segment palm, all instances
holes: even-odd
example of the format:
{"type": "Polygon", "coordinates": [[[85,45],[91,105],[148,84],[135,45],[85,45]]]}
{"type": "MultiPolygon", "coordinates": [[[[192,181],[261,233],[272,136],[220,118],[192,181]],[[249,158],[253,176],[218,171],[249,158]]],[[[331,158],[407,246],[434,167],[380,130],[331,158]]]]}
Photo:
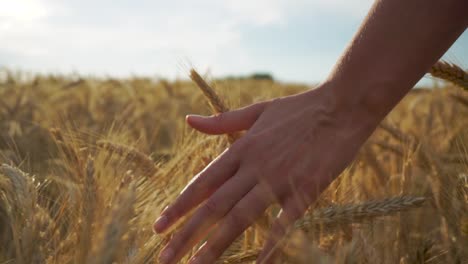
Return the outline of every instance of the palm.
{"type": "Polygon", "coordinates": [[[156,222],[155,227],[156,232],[162,232],[193,208],[203,203],[200,207],[182,228],[170,241],[161,255],[161,263],[175,263],[216,225],[213,233],[192,259],[192,263],[213,263],[236,238],[257,219],[262,215],[271,204],[280,203],[282,210],[271,230],[271,235],[259,260],[263,260],[274,247],[275,241],[284,234],[286,228],[303,215],[307,208],[328,185],[352,160],[358,149],[375,127],[375,122],[356,122],[353,117],[359,118],[351,112],[335,111],[331,108],[324,88],[297,95],[257,104],[219,116],[206,118],[198,117],[188,118],[189,124],[200,131],[211,134],[220,134],[243,130],[248,130],[245,136],[224,152],[195,177],[173,204],[163,212],[163,217],[156,222]]]}

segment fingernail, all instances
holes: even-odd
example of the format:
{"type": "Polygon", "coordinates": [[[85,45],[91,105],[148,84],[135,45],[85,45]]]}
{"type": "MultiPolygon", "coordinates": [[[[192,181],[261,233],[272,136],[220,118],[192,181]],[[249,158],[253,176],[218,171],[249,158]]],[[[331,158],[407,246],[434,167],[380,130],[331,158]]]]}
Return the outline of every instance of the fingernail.
{"type": "Polygon", "coordinates": [[[164,249],[159,258],[159,261],[164,264],[167,263],[169,263],[172,258],[173,258],[174,254],[174,252],[172,248],[171,248],[164,249]]]}
{"type": "Polygon", "coordinates": [[[167,226],[169,222],[168,217],[166,215],[162,215],[155,221],[154,226],[154,230],[157,232],[162,232],[167,226]]]}

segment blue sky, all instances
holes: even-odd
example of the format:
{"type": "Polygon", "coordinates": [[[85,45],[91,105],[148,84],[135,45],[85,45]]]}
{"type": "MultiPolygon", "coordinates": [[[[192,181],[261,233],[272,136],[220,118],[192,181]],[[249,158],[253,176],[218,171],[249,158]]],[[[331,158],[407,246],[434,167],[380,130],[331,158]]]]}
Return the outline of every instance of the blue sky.
{"type": "MultiPolygon", "coordinates": [[[[0,66],[34,72],[73,73],[124,77],[134,75],[156,76],[172,78],[186,78],[186,69],[182,66],[189,62],[202,72],[210,71],[213,76],[248,74],[254,72],[269,72],[282,81],[314,83],[324,79],[356,30],[371,4],[371,0],[175,0],[75,0],[0,0],[0,66]]],[[[448,60],[466,67],[468,60],[468,37],[466,31],[445,56],[448,60]]]]}

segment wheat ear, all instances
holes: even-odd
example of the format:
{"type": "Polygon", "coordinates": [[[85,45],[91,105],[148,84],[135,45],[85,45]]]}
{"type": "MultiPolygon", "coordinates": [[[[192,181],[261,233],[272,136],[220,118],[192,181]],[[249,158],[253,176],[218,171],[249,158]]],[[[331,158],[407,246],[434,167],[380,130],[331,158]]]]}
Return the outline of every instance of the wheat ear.
{"type": "Polygon", "coordinates": [[[386,216],[399,212],[419,207],[425,202],[426,198],[422,197],[406,196],[398,196],[396,197],[392,197],[379,200],[370,201],[358,204],[351,204],[335,206],[331,206],[323,209],[315,209],[312,214],[307,214],[303,219],[296,223],[296,227],[307,227],[308,225],[321,224],[347,224],[377,217],[386,216]]]}
{"type": "Polygon", "coordinates": [[[232,264],[249,263],[256,260],[260,254],[260,250],[256,249],[252,249],[250,250],[245,250],[244,252],[240,252],[234,255],[225,258],[218,262],[219,263],[228,264],[232,264]]]}
{"type": "Polygon", "coordinates": [[[91,243],[93,235],[93,223],[95,219],[96,206],[97,194],[97,190],[95,178],[95,169],[94,160],[90,157],[88,157],[85,170],[86,174],[82,191],[83,197],[83,201],[81,211],[81,216],[79,236],[79,245],[80,249],[77,256],[77,263],[84,263],[86,260],[86,253],[90,250],[92,243],[91,243]]]}
{"type": "Polygon", "coordinates": [[[118,200],[114,205],[109,218],[110,222],[106,226],[104,233],[104,236],[101,241],[95,254],[90,257],[88,263],[98,264],[99,263],[113,263],[121,252],[119,252],[123,245],[122,240],[125,234],[128,232],[131,220],[134,216],[134,207],[136,200],[136,186],[131,183],[128,189],[119,194],[118,200]]]}
{"type": "Polygon", "coordinates": [[[464,70],[460,67],[454,64],[443,61],[439,61],[434,64],[431,68],[429,72],[434,77],[446,80],[455,84],[459,86],[465,90],[468,90],[468,72],[464,70]]]}
{"type": "Polygon", "coordinates": [[[84,165],[84,164],[79,154],[76,149],[70,141],[66,139],[64,135],[60,129],[58,128],[52,128],[48,130],[51,134],[57,145],[64,155],[65,157],[75,169],[77,171],[78,175],[81,175],[81,169],[84,165]]]}
{"type": "Polygon", "coordinates": [[[25,201],[30,200],[30,176],[18,168],[7,164],[2,164],[0,167],[0,173],[4,174],[8,178],[11,183],[13,188],[12,193],[14,193],[16,197],[16,201],[20,208],[25,207],[25,201]]]}
{"type": "MultiPolygon", "coordinates": [[[[215,91],[194,69],[191,69],[190,73],[190,77],[197,85],[203,93],[208,100],[212,108],[213,112],[217,113],[218,114],[226,112],[230,111],[229,110],[229,109],[215,91]]],[[[227,134],[228,140],[231,144],[235,142],[235,140],[239,138],[239,135],[233,133],[233,134],[227,134]]]]}
{"type": "MultiPolygon", "coordinates": [[[[369,201],[358,204],[351,204],[332,206],[321,209],[316,209],[312,212],[307,214],[301,219],[297,221],[294,226],[295,229],[301,229],[307,232],[319,232],[322,230],[334,230],[338,227],[342,227],[346,225],[372,219],[378,217],[387,216],[399,212],[419,207],[425,202],[426,198],[422,197],[404,196],[398,196],[379,200],[369,201]]],[[[279,242],[278,245],[282,243],[287,237],[283,237],[279,242]]],[[[288,230],[289,234],[292,230],[288,230]]]]}
{"type": "Polygon", "coordinates": [[[103,149],[121,156],[130,161],[134,162],[137,166],[141,166],[142,171],[152,176],[156,173],[156,168],[154,162],[148,156],[136,149],[131,147],[111,142],[103,140],[101,140],[96,143],[98,147],[103,148],[103,149]]]}
{"type": "MultiPolygon", "coordinates": [[[[7,243],[7,248],[10,247],[16,254],[18,263],[42,263],[42,257],[36,254],[40,249],[39,243],[35,243],[40,237],[39,232],[46,230],[39,230],[40,219],[40,215],[37,214],[39,207],[36,202],[37,197],[37,193],[34,186],[34,178],[16,167],[5,164],[0,165],[0,179],[5,177],[10,182],[9,186],[3,182],[0,187],[0,211],[4,211],[0,215],[0,222],[6,219],[6,225],[11,229],[11,244],[7,243]]],[[[44,219],[47,225],[47,219],[44,219]]],[[[43,236],[47,234],[44,231],[43,236]]]]}

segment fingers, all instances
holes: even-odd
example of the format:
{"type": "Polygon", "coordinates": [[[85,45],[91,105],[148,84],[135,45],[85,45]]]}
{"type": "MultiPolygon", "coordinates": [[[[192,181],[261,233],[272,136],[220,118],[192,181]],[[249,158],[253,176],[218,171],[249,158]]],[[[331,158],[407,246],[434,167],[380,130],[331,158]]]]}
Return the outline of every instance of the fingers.
{"type": "Polygon", "coordinates": [[[240,171],[223,185],[207,200],[203,206],[199,208],[191,218],[183,227],[180,231],[176,233],[162,252],[160,259],[161,263],[175,263],[191,249],[203,236],[207,234],[210,228],[214,225],[240,200],[252,189],[255,184],[255,178],[247,174],[242,174],[240,171]]]}
{"type": "Polygon", "coordinates": [[[260,103],[254,104],[243,108],[207,117],[200,116],[196,115],[188,115],[186,119],[189,125],[195,129],[199,130],[201,132],[209,134],[222,134],[245,130],[249,129],[253,125],[265,108],[268,102],[262,102],[260,103]]]}
{"type": "Polygon", "coordinates": [[[295,197],[290,197],[282,204],[282,209],[273,225],[271,229],[270,234],[259,257],[258,256],[257,262],[262,264],[267,263],[272,263],[280,249],[279,241],[286,235],[288,229],[304,214],[307,209],[307,204],[309,204],[299,200],[295,197]]]}
{"type": "Polygon", "coordinates": [[[194,264],[214,263],[239,235],[246,229],[256,220],[257,220],[271,203],[270,199],[265,194],[260,185],[256,185],[246,196],[233,207],[229,213],[225,216],[215,232],[207,241],[204,245],[196,254],[189,263],[194,264]]]}
{"type": "Polygon", "coordinates": [[[159,233],[163,232],[192,209],[202,202],[208,197],[220,186],[236,173],[239,165],[239,160],[236,154],[230,149],[227,150],[210,163],[210,164],[191,181],[178,197],[174,203],[168,207],[156,221],[153,227],[155,232],[159,233]]]}

